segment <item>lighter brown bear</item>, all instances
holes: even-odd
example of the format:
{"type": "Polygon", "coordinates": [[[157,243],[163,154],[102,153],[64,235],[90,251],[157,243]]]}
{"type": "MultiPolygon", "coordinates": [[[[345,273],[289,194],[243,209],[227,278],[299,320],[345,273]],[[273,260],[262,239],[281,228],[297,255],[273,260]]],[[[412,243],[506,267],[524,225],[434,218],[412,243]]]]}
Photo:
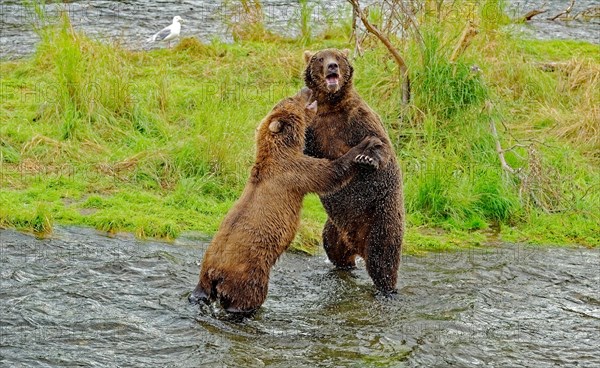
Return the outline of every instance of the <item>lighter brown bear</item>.
{"type": "Polygon", "coordinates": [[[209,303],[217,299],[226,311],[236,313],[251,313],[262,305],[267,295],[270,270],[278,258],[290,244],[298,228],[303,197],[311,191],[323,195],[340,187],[356,172],[356,166],[371,165],[373,160],[361,153],[381,143],[378,138],[368,138],[333,161],[308,157],[303,154],[304,138],[307,121],[314,118],[316,103],[308,104],[312,93],[306,87],[295,96],[279,102],[257,128],[256,160],[245,188],[240,198],[223,220],[217,233],[206,251],[202,262],[199,283],[190,296],[190,302],[203,301],[209,303]]]}
{"type": "Polygon", "coordinates": [[[351,148],[367,137],[377,137],[384,143],[370,147],[365,154],[374,159],[375,169],[361,168],[346,185],[338,190],[319,196],[329,216],[323,231],[323,243],[328,257],[337,268],[354,268],[357,255],[365,260],[367,270],[377,289],[386,294],[395,293],[404,231],[404,210],[401,172],[391,143],[380,118],[357,93],[353,86],[353,68],[348,59],[348,50],[327,49],[314,53],[305,51],[305,83],[313,92],[319,107],[318,112],[307,128],[305,153],[316,158],[336,159],[345,155],[351,148]]]}

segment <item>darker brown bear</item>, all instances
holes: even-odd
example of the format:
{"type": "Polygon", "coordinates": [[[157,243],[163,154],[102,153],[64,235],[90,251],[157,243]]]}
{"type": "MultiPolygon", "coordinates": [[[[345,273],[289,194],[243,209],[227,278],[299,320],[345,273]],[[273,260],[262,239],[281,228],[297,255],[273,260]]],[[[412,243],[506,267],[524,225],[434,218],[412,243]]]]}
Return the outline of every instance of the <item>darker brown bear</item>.
{"type": "Polygon", "coordinates": [[[309,192],[316,192],[323,195],[339,187],[356,171],[354,162],[371,164],[372,159],[361,154],[364,150],[381,143],[378,138],[367,139],[336,160],[318,159],[306,156],[302,152],[307,121],[313,118],[317,103],[308,104],[311,93],[306,87],[297,95],[279,102],[257,128],[257,149],[256,160],[249,179],[240,199],[228,213],[204,255],[198,284],[190,297],[191,302],[202,300],[207,303],[217,299],[228,312],[249,313],[261,306],[267,296],[268,282],[271,268],[293,239],[299,224],[303,197],[309,192]]]}
{"type": "Polygon", "coordinates": [[[355,90],[352,83],[353,69],[348,59],[348,50],[327,49],[316,53],[305,52],[306,69],[305,74],[305,85],[314,92],[319,108],[317,114],[307,129],[305,153],[316,158],[337,159],[347,153],[349,149],[367,137],[378,137],[384,144],[371,147],[365,154],[375,159],[374,169],[362,167],[348,184],[337,191],[319,196],[329,216],[323,231],[324,247],[329,258],[337,268],[354,268],[356,255],[365,260],[367,270],[377,289],[385,293],[395,292],[404,230],[404,211],[401,173],[393,148],[379,116],[365,103],[355,90]]]}

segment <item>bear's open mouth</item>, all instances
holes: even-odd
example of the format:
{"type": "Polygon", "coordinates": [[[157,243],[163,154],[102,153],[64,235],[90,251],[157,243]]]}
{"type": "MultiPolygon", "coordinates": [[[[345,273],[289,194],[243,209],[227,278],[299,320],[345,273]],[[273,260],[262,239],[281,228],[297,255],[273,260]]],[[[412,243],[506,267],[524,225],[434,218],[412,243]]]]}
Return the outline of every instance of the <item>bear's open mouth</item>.
{"type": "Polygon", "coordinates": [[[339,75],[336,73],[331,73],[326,76],[326,81],[328,86],[334,86],[338,84],[339,82],[339,75]]]}

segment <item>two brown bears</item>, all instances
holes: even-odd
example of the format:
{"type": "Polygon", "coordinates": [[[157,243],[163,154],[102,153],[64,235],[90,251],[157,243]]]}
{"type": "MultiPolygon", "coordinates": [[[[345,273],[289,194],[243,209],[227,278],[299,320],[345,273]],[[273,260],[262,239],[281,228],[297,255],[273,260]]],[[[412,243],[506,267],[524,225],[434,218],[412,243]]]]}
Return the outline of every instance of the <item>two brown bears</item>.
{"type": "Polygon", "coordinates": [[[356,256],[365,259],[367,270],[377,289],[386,294],[395,292],[404,228],[404,214],[401,173],[390,141],[379,117],[360,97],[354,89],[352,82],[353,70],[346,51],[327,49],[314,54],[306,51],[305,83],[312,93],[305,89],[296,96],[279,103],[263,121],[257,130],[257,159],[248,183],[240,199],[226,217],[204,256],[199,282],[189,299],[193,302],[200,300],[207,302],[219,299],[223,307],[230,312],[250,312],[258,308],[266,298],[270,268],[292,240],[298,227],[302,198],[307,192],[315,192],[319,194],[328,216],[323,232],[323,242],[328,257],[336,267],[344,269],[355,267],[356,256]],[[316,112],[309,99],[314,99],[319,108],[316,112]]]}
{"type": "Polygon", "coordinates": [[[335,160],[312,158],[303,154],[305,132],[308,122],[314,118],[317,102],[309,103],[312,92],[305,87],[300,93],[277,104],[258,127],[256,160],[245,188],[240,198],[226,216],[206,252],[202,264],[199,283],[190,297],[190,301],[195,302],[201,300],[208,303],[218,299],[225,310],[230,312],[249,313],[260,307],[266,298],[271,267],[292,241],[299,225],[303,196],[312,191],[323,195],[337,189],[358,172],[358,164],[369,165],[374,162],[361,152],[369,150],[382,143],[378,138],[368,137],[335,160]]]}

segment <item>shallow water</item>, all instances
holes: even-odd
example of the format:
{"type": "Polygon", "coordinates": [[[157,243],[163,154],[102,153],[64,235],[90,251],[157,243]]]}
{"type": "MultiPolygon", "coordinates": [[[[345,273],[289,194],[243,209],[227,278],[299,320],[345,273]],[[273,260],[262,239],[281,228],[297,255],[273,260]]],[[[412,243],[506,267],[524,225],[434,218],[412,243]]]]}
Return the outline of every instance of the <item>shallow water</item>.
{"type": "MultiPolygon", "coordinates": [[[[206,42],[214,38],[222,39],[227,41],[231,39],[227,24],[241,20],[243,12],[237,1],[228,1],[185,0],[175,1],[160,0],[156,1],[142,0],[121,1],[109,0],[76,0],[63,3],[59,2],[47,4],[44,9],[51,19],[64,12],[68,14],[75,29],[83,31],[90,36],[108,42],[117,42],[131,49],[143,49],[166,46],[162,45],[149,45],[145,41],[156,32],[170,24],[175,15],[181,16],[184,20],[181,33],[181,37],[196,37],[206,42]]],[[[32,25],[37,24],[31,10],[23,6],[21,1],[0,0],[0,59],[20,57],[32,53],[38,40],[32,25]]],[[[297,0],[261,0],[264,20],[270,30],[284,34],[293,35],[298,34],[300,9],[297,0]]],[[[327,19],[336,19],[346,10],[350,9],[344,0],[332,0],[328,1],[313,1],[311,14],[314,24],[324,24],[327,19]]]]}
{"type": "MultiPolygon", "coordinates": [[[[548,11],[534,17],[528,22],[515,28],[521,31],[526,35],[533,38],[549,40],[556,39],[563,39],[582,40],[597,44],[600,44],[600,17],[586,21],[579,19],[568,21],[554,21],[547,19],[553,17],[559,14],[568,7],[570,1],[566,0],[561,1],[529,0],[510,0],[508,3],[507,12],[512,19],[520,19],[528,12],[535,9],[543,9],[548,11]]],[[[600,5],[597,0],[577,0],[571,12],[572,17],[586,10],[600,5]]]]}
{"type": "Polygon", "coordinates": [[[197,282],[199,258],[208,244],[203,239],[185,238],[172,244],[136,240],[130,237],[107,237],[90,229],[58,228],[52,238],[42,240],[13,231],[0,231],[0,366],[12,367],[127,366],[174,367],[222,366],[231,367],[359,367],[372,366],[409,367],[471,367],[475,366],[522,367],[562,366],[600,367],[600,250],[532,247],[508,244],[456,253],[404,258],[400,272],[399,293],[393,300],[376,297],[363,265],[351,273],[335,272],[325,258],[285,253],[272,272],[268,299],[254,318],[235,322],[217,308],[190,305],[186,298],[197,282]]]}
{"type": "MultiPolygon", "coordinates": [[[[63,2],[49,2],[45,7],[47,15],[55,16],[63,12],[68,13],[75,29],[82,30],[92,37],[106,41],[117,42],[131,49],[141,49],[165,46],[153,46],[146,44],[145,40],[162,28],[170,24],[173,16],[180,15],[186,20],[182,27],[182,36],[193,36],[209,42],[214,37],[226,40],[230,40],[230,33],[227,28],[227,23],[241,19],[242,9],[238,6],[226,5],[227,1],[186,0],[174,1],[160,0],[156,1],[142,0],[117,1],[113,0],[70,0],[63,2]]],[[[566,7],[566,1],[510,0],[508,10],[510,16],[516,19],[547,2],[548,13],[536,17],[525,25],[514,27],[532,37],[546,39],[573,39],[584,40],[595,43],[600,43],[600,18],[589,22],[575,21],[571,22],[549,21],[545,19],[558,13],[566,7]]],[[[36,22],[31,10],[23,6],[23,1],[0,0],[0,59],[18,58],[32,53],[38,40],[33,28],[36,22]]],[[[296,35],[299,31],[299,6],[297,0],[262,0],[264,19],[267,27],[281,34],[296,35]]],[[[311,20],[313,25],[323,25],[327,22],[338,22],[347,18],[351,8],[345,0],[332,0],[324,1],[314,0],[309,2],[311,7],[311,20]]],[[[596,4],[596,0],[577,0],[572,14],[578,13],[596,4]]]]}

